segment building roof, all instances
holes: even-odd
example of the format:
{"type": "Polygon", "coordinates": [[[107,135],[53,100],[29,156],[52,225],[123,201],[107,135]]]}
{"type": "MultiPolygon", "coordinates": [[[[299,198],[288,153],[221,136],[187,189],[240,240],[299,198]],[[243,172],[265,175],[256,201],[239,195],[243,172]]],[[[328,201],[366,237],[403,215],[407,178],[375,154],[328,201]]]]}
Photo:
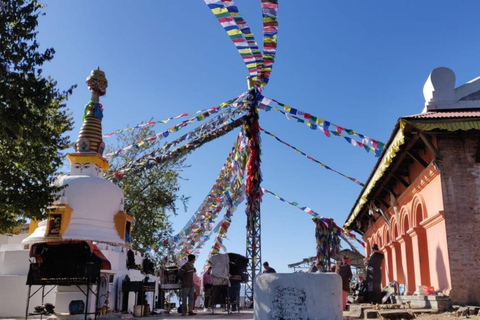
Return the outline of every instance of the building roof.
{"type": "MultiPolygon", "coordinates": [[[[451,70],[446,68],[439,68],[432,71],[424,87],[425,107],[422,113],[406,116],[398,119],[393,131],[369,177],[353,206],[345,222],[344,227],[349,230],[362,231],[356,223],[362,212],[369,210],[368,205],[375,195],[383,187],[382,183],[391,178],[391,173],[408,169],[408,163],[405,159],[413,155],[407,151],[414,149],[420,150],[426,148],[425,141],[419,138],[418,132],[445,132],[474,130],[480,130],[480,78],[475,79],[455,89],[454,84],[455,76],[451,70]]],[[[419,161],[418,157],[414,160],[419,161]]]]}
{"type": "Polygon", "coordinates": [[[404,119],[438,119],[461,118],[480,118],[480,110],[450,110],[448,111],[434,111],[423,113],[402,117],[404,119]]]}

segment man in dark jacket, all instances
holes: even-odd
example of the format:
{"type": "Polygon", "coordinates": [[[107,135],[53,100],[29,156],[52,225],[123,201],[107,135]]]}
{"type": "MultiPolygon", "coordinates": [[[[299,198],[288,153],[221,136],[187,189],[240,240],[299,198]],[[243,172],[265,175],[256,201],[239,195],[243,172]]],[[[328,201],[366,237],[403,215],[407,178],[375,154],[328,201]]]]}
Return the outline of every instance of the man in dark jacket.
{"type": "Polygon", "coordinates": [[[194,308],[194,285],[193,274],[195,271],[194,265],[195,259],[195,255],[188,255],[188,260],[179,270],[178,274],[181,281],[182,291],[182,315],[185,316],[186,314],[187,300],[188,298],[188,305],[189,315],[197,315],[193,312],[194,308]]]}
{"type": "Polygon", "coordinates": [[[372,253],[369,258],[364,262],[367,267],[367,276],[366,280],[368,289],[367,298],[371,303],[376,304],[382,303],[381,283],[382,279],[381,268],[384,258],[384,255],[380,252],[377,244],[372,245],[372,253]]]}
{"type": "Polygon", "coordinates": [[[263,263],[264,271],[263,273],[276,273],[276,270],[274,268],[270,267],[268,262],[265,262],[263,263]]]}
{"type": "Polygon", "coordinates": [[[343,256],[342,261],[336,264],[332,267],[332,271],[335,272],[341,276],[342,280],[342,302],[343,310],[346,311],[346,308],[347,294],[350,290],[350,282],[353,275],[352,274],[350,263],[350,259],[346,256],[343,256]]]}

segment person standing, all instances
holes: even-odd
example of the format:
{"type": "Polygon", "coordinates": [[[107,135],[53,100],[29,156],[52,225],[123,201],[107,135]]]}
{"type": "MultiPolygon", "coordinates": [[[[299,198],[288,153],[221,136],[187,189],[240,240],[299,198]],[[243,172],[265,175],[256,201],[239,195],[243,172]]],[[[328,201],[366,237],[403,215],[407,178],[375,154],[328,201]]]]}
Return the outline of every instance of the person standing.
{"type": "Polygon", "coordinates": [[[240,280],[230,279],[230,283],[231,285],[229,291],[230,303],[231,307],[231,311],[235,312],[239,306],[240,305],[239,301],[240,295],[241,286],[241,282],[240,280]]]}
{"type": "Polygon", "coordinates": [[[366,295],[367,291],[367,284],[365,279],[364,274],[360,273],[358,276],[356,283],[350,288],[353,293],[351,297],[352,298],[348,300],[352,303],[360,303],[365,302],[366,295]]]}
{"type": "Polygon", "coordinates": [[[381,285],[382,278],[381,269],[382,264],[385,256],[381,253],[377,244],[372,245],[372,253],[369,258],[364,262],[367,267],[367,275],[366,279],[367,285],[367,297],[368,301],[374,304],[378,304],[382,302],[381,285]]]}
{"type": "Polygon", "coordinates": [[[196,312],[195,308],[196,304],[197,297],[200,296],[201,280],[199,276],[197,275],[196,270],[194,267],[193,279],[194,283],[194,291],[193,308],[193,312],[196,312]]]}
{"type": "Polygon", "coordinates": [[[203,311],[209,311],[209,310],[212,306],[212,291],[213,285],[211,273],[212,268],[213,267],[209,266],[202,276],[202,283],[204,295],[204,304],[205,310],[203,311]]]}
{"type": "Polygon", "coordinates": [[[194,269],[195,255],[189,254],[188,256],[188,260],[179,270],[179,278],[181,279],[182,295],[182,316],[186,316],[187,301],[188,299],[188,305],[189,315],[197,315],[194,311],[194,269]]]}
{"type": "Polygon", "coordinates": [[[347,294],[350,290],[350,282],[353,275],[351,269],[350,263],[350,259],[346,256],[343,256],[342,260],[338,263],[332,267],[332,271],[335,272],[341,276],[342,280],[342,299],[343,311],[346,311],[346,304],[347,294]]]}
{"type": "Polygon", "coordinates": [[[318,272],[319,273],[323,273],[324,271],[324,267],[322,262],[316,262],[316,264],[311,266],[311,267],[308,272],[310,273],[314,273],[318,272]]]}
{"type": "Polygon", "coordinates": [[[276,270],[275,269],[270,267],[268,262],[265,262],[263,263],[264,271],[263,273],[276,273],[276,270]]]}

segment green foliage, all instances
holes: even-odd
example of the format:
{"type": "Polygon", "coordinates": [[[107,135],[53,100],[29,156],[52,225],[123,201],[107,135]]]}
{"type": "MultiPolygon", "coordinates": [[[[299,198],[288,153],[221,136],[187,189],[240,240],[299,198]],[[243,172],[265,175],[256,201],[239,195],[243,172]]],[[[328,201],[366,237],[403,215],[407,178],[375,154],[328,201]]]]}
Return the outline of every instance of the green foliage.
{"type": "MultiPolygon", "coordinates": [[[[169,214],[177,214],[177,203],[183,204],[185,211],[188,198],[178,195],[180,174],[183,170],[185,157],[153,166],[151,168],[130,174],[114,182],[124,191],[125,201],[124,206],[127,213],[134,217],[132,236],[132,247],[145,252],[149,247],[155,251],[156,255],[150,254],[151,259],[158,262],[160,256],[164,255],[163,241],[171,236],[172,230],[169,214]]],[[[135,160],[159,147],[160,143],[156,141],[150,142],[146,138],[156,135],[151,128],[145,127],[117,134],[118,146],[114,148],[109,147],[107,153],[114,152],[128,145],[133,145],[141,141],[145,141],[141,148],[133,148],[114,157],[111,162],[108,177],[121,168],[129,167],[135,160]]]]}
{"type": "Polygon", "coordinates": [[[55,192],[59,190],[52,185],[52,178],[62,163],[62,151],[68,147],[69,137],[63,135],[72,128],[71,116],[63,103],[75,87],[61,93],[56,87],[56,82],[49,77],[45,78],[40,67],[46,62],[52,60],[55,51],[51,48],[39,53],[39,45],[36,40],[38,20],[42,6],[37,1],[3,0],[0,7],[0,182],[0,233],[9,232],[15,226],[29,218],[41,219],[45,215],[47,206],[53,202],[55,192]]]}

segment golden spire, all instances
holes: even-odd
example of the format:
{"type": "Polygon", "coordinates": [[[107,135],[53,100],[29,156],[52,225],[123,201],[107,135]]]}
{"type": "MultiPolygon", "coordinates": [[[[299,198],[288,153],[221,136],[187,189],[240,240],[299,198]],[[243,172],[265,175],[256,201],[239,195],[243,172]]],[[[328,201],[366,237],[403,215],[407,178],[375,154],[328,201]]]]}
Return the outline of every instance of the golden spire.
{"type": "Polygon", "coordinates": [[[101,121],[103,117],[103,107],[99,102],[99,97],[105,95],[108,84],[105,75],[105,73],[98,68],[97,70],[93,70],[87,78],[86,82],[89,89],[92,93],[91,101],[85,106],[83,123],[79,133],[79,135],[75,145],[75,152],[90,153],[95,152],[102,156],[105,144],[102,140],[102,130],[101,121]]]}
{"type": "Polygon", "coordinates": [[[106,91],[106,89],[108,86],[108,82],[105,76],[105,73],[99,69],[99,67],[98,66],[97,70],[92,70],[89,76],[87,77],[86,82],[90,91],[92,91],[92,96],[91,101],[94,103],[99,103],[99,97],[105,95],[106,91]]]}

